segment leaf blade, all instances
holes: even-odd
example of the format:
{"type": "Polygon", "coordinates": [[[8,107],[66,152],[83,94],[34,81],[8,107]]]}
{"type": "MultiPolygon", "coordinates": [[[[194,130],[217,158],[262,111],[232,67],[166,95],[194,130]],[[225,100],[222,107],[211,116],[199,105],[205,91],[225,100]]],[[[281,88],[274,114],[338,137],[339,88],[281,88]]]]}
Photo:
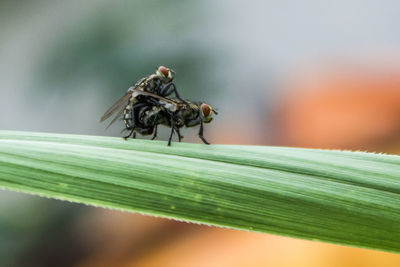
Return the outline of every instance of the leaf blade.
{"type": "Polygon", "coordinates": [[[395,252],[400,252],[400,157],[357,152],[317,150],[290,148],[246,146],[182,144],[174,143],[172,147],[167,147],[165,142],[138,140],[123,141],[119,138],[0,131],[0,187],[50,197],[94,205],[201,223],[260,232],[264,232],[395,252]]]}

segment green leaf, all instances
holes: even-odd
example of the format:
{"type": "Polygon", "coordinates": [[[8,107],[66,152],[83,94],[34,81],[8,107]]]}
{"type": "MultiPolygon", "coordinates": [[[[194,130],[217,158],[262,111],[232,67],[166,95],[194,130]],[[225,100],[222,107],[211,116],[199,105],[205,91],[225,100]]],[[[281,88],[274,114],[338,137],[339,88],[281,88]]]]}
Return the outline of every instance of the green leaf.
{"type": "Polygon", "coordinates": [[[281,235],[395,252],[400,252],[400,156],[356,152],[274,147],[228,145],[212,145],[173,143],[171,147],[160,141],[134,140],[125,141],[121,138],[0,131],[0,187],[6,189],[109,208],[136,212],[194,222],[259,232],[273,233],[281,235]]]}

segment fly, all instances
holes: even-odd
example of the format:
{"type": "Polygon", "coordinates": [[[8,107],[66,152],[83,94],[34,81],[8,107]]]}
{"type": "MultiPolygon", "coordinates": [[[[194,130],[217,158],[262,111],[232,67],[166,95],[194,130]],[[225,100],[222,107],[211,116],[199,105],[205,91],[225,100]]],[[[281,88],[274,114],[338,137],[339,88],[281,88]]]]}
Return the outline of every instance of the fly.
{"type": "Polygon", "coordinates": [[[101,118],[99,122],[102,122],[109,118],[112,114],[117,113],[116,115],[106,128],[106,129],[110,126],[125,112],[126,112],[126,108],[133,106],[136,102],[140,102],[142,97],[146,94],[136,94],[134,97],[134,92],[139,91],[145,93],[150,93],[161,96],[166,97],[170,95],[174,92],[177,99],[181,99],[179,95],[173,82],[175,72],[172,70],[163,66],[159,66],[155,73],[143,78],[138,81],[131,87],[127,90],[126,94],[119,99],[116,103],[107,110],[101,118]]]}
{"type": "Polygon", "coordinates": [[[128,138],[137,132],[142,135],[149,135],[153,134],[152,140],[156,138],[158,125],[163,125],[172,129],[169,137],[168,144],[170,146],[173,135],[176,131],[180,143],[183,137],[180,133],[180,129],[183,127],[192,127],[200,125],[198,134],[200,138],[206,145],[210,143],[204,138],[203,133],[204,123],[210,123],[213,119],[212,115],[217,113],[211,106],[205,103],[194,102],[187,100],[181,100],[176,98],[170,99],[154,95],[149,98],[146,98],[146,101],[140,102],[133,106],[129,114],[125,113],[124,119],[129,122],[125,128],[131,132],[123,138],[128,138]]]}

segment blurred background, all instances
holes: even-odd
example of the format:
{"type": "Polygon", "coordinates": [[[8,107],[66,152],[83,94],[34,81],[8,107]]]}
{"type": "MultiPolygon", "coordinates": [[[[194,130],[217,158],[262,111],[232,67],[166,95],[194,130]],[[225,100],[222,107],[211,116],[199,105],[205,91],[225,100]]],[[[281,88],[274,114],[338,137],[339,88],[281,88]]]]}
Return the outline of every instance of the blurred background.
{"type": "MultiPolygon", "coordinates": [[[[357,150],[400,154],[400,2],[395,0],[281,1],[183,1],[179,0],[115,1],[98,0],[76,1],[21,1],[1,0],[0,8],[0,129],[62,133],[119,136],[123,125],[121,121],[105,132],[105,124],[98,123],[100,116],[138,79],[154,72],[160,64],[176,70],[175,84],[184,98],[204,101],[218,108],[220,114],[205,129],[205,137],[213,143],[272,145],[357,150]]],[[[134,214],[123,213],[4,191],[0,191],[0,266],[400,266],[400,255],[261,234],[189,224],[134,214]]],[[[186,142],[200,142],[194,130],[183,130],[186,142]]],[[[158,136],[167,140],[167,129],[158,136]]]]}

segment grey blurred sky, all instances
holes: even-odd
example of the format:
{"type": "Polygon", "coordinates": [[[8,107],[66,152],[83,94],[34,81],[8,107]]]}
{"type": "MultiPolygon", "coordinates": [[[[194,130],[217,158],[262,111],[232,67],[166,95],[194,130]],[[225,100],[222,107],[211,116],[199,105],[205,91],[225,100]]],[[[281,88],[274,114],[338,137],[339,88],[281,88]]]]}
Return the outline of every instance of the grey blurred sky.
{"type": "Polygon", "coordinates": [[[328,62],[339,57],[367,57],[392,51],[397,53],[400,42],[400,1],[226,1],[125,1],[92,1],[37,1],[33,3],[6,1],[0,4],[1,10],[0,77],[1,81],[0,116],[1,129],[87,133],[102,134],[102,126],[97,123],[99,115],[126,90],[127,85],[156,67],[140,67],[127,74],[120,75],[119,67],[125,63],[125,70],[134,65],[136,59],[142,66],[146,59],[153,56],[152,62],[157,62],[157,55],[169,55],[171,59],[182,52],[184,60],[177,75],[177,82],[187,79],[181,83],[188,88],[193,80],[195,92],[188,90],[187,97],[200,96],[202,88],[207,88],[204,98],[221,109],[222,118],[240,116],[253,116],[257,111],[255,107],[272,91],[281,89],[274,84],[284,78],[293,70],[314,62],[328,62]],[[78,53],[90,50],[92,36],[100,44],[104,38],[111,43],[92,55],[78,53]],[[76,64],[77,72],[66,73],[75,66],[65,67],[58,57],[64,53],[75,60],[70,64],[76,64]],[[47,57],[50,63],[49,76],[54,76],[53,71],[64,78],[47,83],[46,71],[47,57]],[[116,92],[115,98],[110,98],[111,89],[116,92]],[[93,34],[93,29],[101,32],[97,35],[93,34]],[[67,53],[72,44],[77,46],[67,53]],[[104,59],[98,59],[102,54],[107,54],[104,59]],[[108,81],[104,77],[111,72],[108,81]],[[135,50],[139,55],[130,55],[135,50]],[[86,46],[82,51],[79,45],[86,46]],[[116,88],[109,89],[114,83],[116,88]],[[100,23],[100,30],[95,26],[100,23]],[[87,37],[89,42],[82,41],[87,37]],[[57,71],[59,65],[61,74],[57,71]]]}

